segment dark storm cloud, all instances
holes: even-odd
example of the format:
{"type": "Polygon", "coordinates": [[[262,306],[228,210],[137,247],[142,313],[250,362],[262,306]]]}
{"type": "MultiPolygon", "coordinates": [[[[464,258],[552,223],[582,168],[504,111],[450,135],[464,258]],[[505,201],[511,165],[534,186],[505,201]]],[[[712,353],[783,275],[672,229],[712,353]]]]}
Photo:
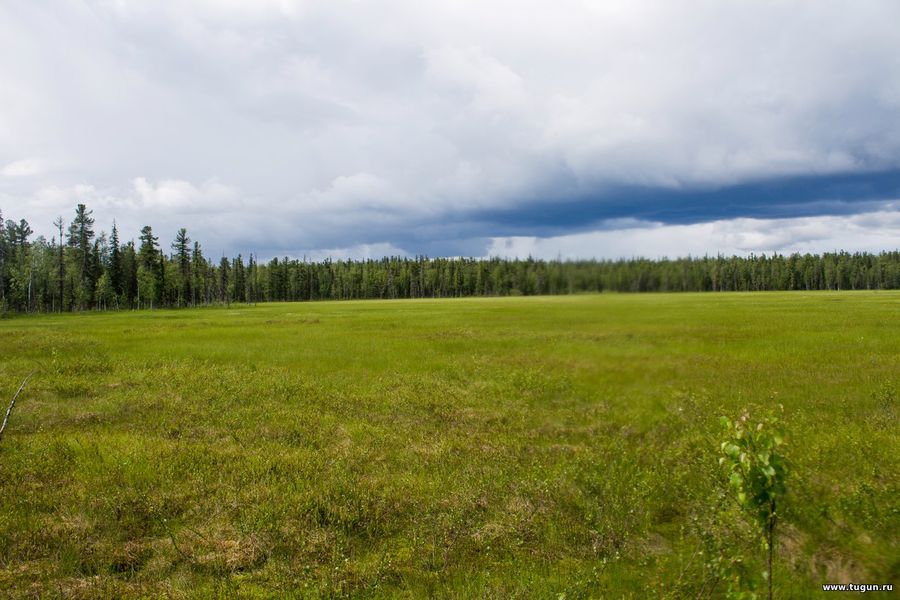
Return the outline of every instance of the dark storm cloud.
{"type": "Polygon", "coordinates": [[[741,217],[762,218],[785,218],[824,215],[849,215],[876,209],[893,199],[900,198],[900,169],[883,172],[818,176],[779,177],[730,186],[671,189],[636,186],[618,186],[586,196],[541,202],[524,202],[513,209],[485,211],[471,215],[472,220],[503,235],[554,235],[595,226],[599,222],[617,219],[636,219],[669,224],[688,224],[741,217]]]}

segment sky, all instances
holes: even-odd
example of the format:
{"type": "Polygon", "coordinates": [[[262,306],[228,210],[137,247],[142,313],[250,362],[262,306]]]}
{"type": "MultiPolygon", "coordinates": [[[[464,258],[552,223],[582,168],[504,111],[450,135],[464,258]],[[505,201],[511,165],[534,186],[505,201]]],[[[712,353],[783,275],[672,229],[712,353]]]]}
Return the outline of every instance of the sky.
{"type": "Polygon", "coordinates": [[[166,245],[183,226],[208,254],[351,258],[395,255],[602,258],[898,249],[900,240],[900,3],[895,0],[490,0],[154,0],[3,0],[0,4],[0,206],[5,218],[27,219],[36,233],[51,237],[56,216],[70,219],[78,202],[93,209],[98,232],[117,222],[122,239],[134,238],[148,224],[166,245]]]}

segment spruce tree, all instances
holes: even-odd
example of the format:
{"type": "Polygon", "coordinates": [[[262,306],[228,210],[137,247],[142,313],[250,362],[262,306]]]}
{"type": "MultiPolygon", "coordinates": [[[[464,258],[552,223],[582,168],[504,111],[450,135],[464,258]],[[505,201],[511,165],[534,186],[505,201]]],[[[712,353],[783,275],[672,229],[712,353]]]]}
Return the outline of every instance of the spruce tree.
{"type": "Polygon", "coordinates": [[[190,272],[192,277],[191,290],[191,302],[193,306],[202,301],[208,304],[209,300],[206,290],[206,262],[203,256],[201,247],[199,243],[195,241],[191,259],[191,265],[190,272]]]}
{"type": "Polygon", "coordinates": [[[237,254],[239,255],[234,259],[232,267],[233,277],[233,292],[231,295],[234,301],[245,301],[245,268],[241,254],[237,254]]]}
{"type": "Polygon", "coordinates": [[[72,265],[76,270],[75,276],[72,280],[75,286],[74,295],[79,308],[84,309],[90,301],[94,288],[94,282],[92,276],[91,259],[92,241],[94,237],[92,211],[87,209],[84,204],[77,204],[75,217],[69,227],[68,245],[72,254],[72,265]]]}
{"type": "Polygon", "coordinates": [[[159,305],[165,294],[165,282],[164,257],[159,248],[157,237],[153,235],[152,227],[148,225],[142,228],[140,238],[140,246],[138,251],[139,273],[138,280],[140,301],[154,305],[159,305]],[[147,297],[152,291],[152,298],[147,297]],[[150,282],[152,278],[152,286],[150,282]]]}
{"type": "Polygon", "coordinates": [[[6,237],[6,231],[1,209],[0,211],[0,314],[4,313],[7,305],[6,292],[6,267],[8,248],[6,237]]]}
{"type": "Polygon", "coordinates": [[[119,240],[117,226],[114,219],[109,243],[110,247],[108,272],[111,286],[116,296],[121,296],[123,292],[122,255],[119,240]]]}
{"type": "Polygon", "coordinates": [[[138,279],[137,274],[139,261],[133,239],[125,245],[122,254],[122,271],[121,292],[127,303],[133,307],[136,301],[138,292],[138,279]]]}
{"type": "Polygon", "coordinates": [[[178,303],[186,305],[192,297],[191,290],[191,273],[190,275],[191,261],[190,241],[185,228],[180,228],[177,233],[171,249],[175,252],[174,258],[180,273],[181,277],[178,293],[178,303]]]}
{"type": "Polygon", "coordinates": [[[219,289],[221,301],[227,305],[229,304],[230,300],[229,294],[230,272],[230,266],[227,257],[223,255],[220,262],[219,271],[219,289]]]}

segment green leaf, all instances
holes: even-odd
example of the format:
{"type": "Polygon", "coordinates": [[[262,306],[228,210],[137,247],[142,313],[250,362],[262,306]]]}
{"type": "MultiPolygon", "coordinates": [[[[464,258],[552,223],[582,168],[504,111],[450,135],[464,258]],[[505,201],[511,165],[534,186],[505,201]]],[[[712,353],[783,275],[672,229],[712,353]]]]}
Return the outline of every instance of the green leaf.
{"type": "Polygon", "coordinates": [[[733,443],[727,442],[722,448],[725,454],[730,457],[734,458],[738,457],[740,453],[740,449],[737,445],[733,443]]]}

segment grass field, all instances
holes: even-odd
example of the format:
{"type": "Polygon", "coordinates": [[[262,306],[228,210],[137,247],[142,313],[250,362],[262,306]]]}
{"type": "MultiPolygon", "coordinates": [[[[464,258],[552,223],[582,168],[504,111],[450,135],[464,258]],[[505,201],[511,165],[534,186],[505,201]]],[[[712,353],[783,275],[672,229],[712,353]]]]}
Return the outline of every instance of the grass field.
{"type": "Polygon", "coordinates": [[[824,582],[900,583],[900,445],[897,392],[900,387],[900,292],[646,295],[282,304],[207,309],[24,317],[0,321],[0,398],[5,406],[27,372],[39,368],[18,402],[0,446],[0,594],[15,597],[291,597],[363,596],[368,597],[720,597],[727,586],[718,565],[742,558],[747,579],[761,582],[764,560],[758,537],[729,496],[718,460],[719,416],[781,403],[789,437],[790,495],[781,520],[775,578],[777,597],[817,597],[824,582]]]}

